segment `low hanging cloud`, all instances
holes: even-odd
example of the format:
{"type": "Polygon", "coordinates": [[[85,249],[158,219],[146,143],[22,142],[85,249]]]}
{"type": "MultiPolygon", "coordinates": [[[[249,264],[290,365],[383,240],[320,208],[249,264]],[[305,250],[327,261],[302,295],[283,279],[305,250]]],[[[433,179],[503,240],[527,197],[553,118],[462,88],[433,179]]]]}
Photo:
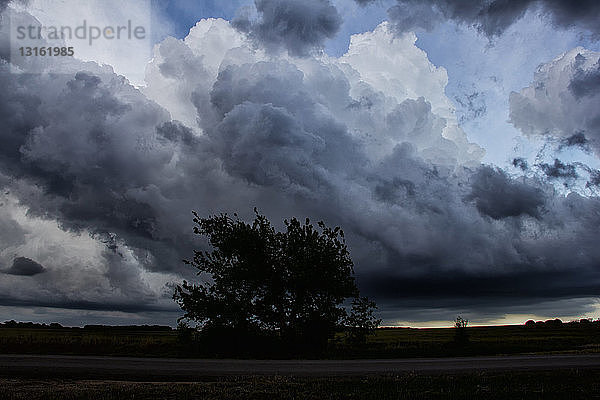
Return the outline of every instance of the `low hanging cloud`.
{"type": "MultiPolygon", "coordinates": [[[[549,19],[554,25],[562,29],[577,28],[587,30],[597,37],[600,33],[600,3],[592,0],[578,2],[554,0],[478,0],[465,2],[460,0],[397,0],[397,4],[391,7],[388,11],[389,18],[398,32],[406,32],[420,29],[431,30],[444,21],[451,20],[457,23],[472,26],[489,37],[500,35],[514,23],[520,19],[528,12],[532,12],[549,19]]],[[[362,6],[376,2],[376,0],[354,0],[362,6]]]]}
{"type": "Polygon", "coordinates": [[[269,50],[277,50],[284,48],[293,56],[306,56],[311,50],[321,48],[325,40],[333,37],[339,29],[342,23],[342,18],[336,9],[329,0],[306,0],[302,1],[290,0],[255,0],[256,11],[260,14],[257,20],[248,15],[240,15],[232,21],[232,25],[242,32],[247,33],[249,37],[269,50]]]}
{"type": "Polygon", "coordinates": [[[432,65],[411,35],[397,37],[387,23],[353,38],[348,53],[340,58],[311,57],[308,49],[320,42],[290,33],[290,54],[264,53],[225,20],[202,20],[183,41],[169,38],[158,44],[142,91],[134,88],[108,68],[75,60],[59,68],[47,59],[46,73],[34,75],[11,74],[6,59],[0,62],[0,115],[5,123],[0,133],[0,184],[12,202],[0,223],[21,234],[18,240],[4,244],[0,256],[5,258],[28,246],[37,250],[36,260],[48,267],[42,283],[1,282],[6,304],[132,311],[167,310],[171,302],[168,282],[195,277],[180,261],[201,245],[191,232],[190,210],[207,215],[226,211],[251,218],[254,205],[279,226],[284,217],[308,217],[344,227],[362,290],[378,300],[391,321],[399,303],[424,308],[433,303],[473,309],[493,297],[496,303],[512,306],[550,299],[561,300],[597,294],[600,280],[598,238],[600,201],[575,194],[558,196],[548,181],[513,178],[502,170],[481,164],[482,148],[468,141],[445,94],[447,75],[443,69],[432,65]],[[476,289],[471,296],[451,289],[433,293],[428,287],[458,280],[488,288],[493,281],[508,285],[487,295],[476,289]],[[531,290],[539,280],[550,280],[547,292],[531,290]],[[35,223],[43,225],[51,238],[34,231],[35,223]],[[305,40],[308,47],[295,47],[295,41],[305,40]]]}
{"type": "Polygon", "coordinates": [[[515,217],[526,214],[532,217],[538,218],[545,201],[543,192],[532,183],[518,182],[510,178],[504,171],[485,166],[479,169],[473,178],[472,191],[467,198],[470,200],[474,200],[477,208],[482,214],[487,215],[496,220],[508,217],[515,217]]]}
{"type": "Polygon", "coordinates": [[[46,270],[42,265],[31,259],[24,257],[18,257],[13,260],[12,266],[3,272],[11,275],[26,276],[33,276],[45,272],[46,270]]]}

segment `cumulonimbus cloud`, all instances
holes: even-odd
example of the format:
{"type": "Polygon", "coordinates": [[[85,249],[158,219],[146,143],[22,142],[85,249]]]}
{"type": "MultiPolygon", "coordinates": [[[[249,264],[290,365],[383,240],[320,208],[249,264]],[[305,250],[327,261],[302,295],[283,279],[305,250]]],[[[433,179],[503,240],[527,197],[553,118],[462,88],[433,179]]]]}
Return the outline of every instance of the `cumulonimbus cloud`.
{"type": "MultiPolygon", "coordinates": [[[[99,304],[104,296],[112,296],[108,309],[130,309],[136,301],[153,310],[152,296],[168,298],[167,280],[193,275],[179,261],[200,245],[192,235],[189,213],[193,208],[202,215],[228,211],[251,217],[254,205],[275,222],[294,215],[344,227],[360,283],[367,293],[382,300],[381,307],[387,310],[410,298],[422,305],[434,300],[472,307],[479,291],[470,296],[449,290],[432,293],[427,282],[453,282],[453,276],[475,285],[520,280],[520,284],[487,295],[511,305],[537,301],[539,292],[527,289],[539,279],[551,279],[556,300],[593,294],[591,283],[599,280],[597,235],[600,201],[573,193],[565,197],[556,194],[552,185],[543,180],[515,178],[500,170],[481,164],[482,148],[470,142],[460,128],[444,91],[448,79],[444,69],[433,66],[424,52],[416,47],[414,34],[397,37],[387,23],[353,38],[348,53],[341,57],[311,57],[296,41],[312,46],[328,35],[320,33],[315,41],[290,33],[290,54],[267,53],[224,20],[202,20],[183,41],[169,38],[156,46],[154,59],[148,68],[147,86],[139,91],[108,68],[76,61],[59,69],[49,61],[43,74],[13,74],[6,59],[0,63],[0,112],[4,125],[0,133],[0,183],[20,209],[27,209],[25,217],[6,217],[5,226],[24,224],[27,217],[53,222],[75,242],[79,235],[92,235],[85,254],[97,257],[90,268],[77,268],[75,262],[49,266],[44,280],[9,292],[15,303],[33,305],[36,295],[47,295],[39,304],[99,304]],[[564,282],[560,277],[567,275],[584,279],[589,288],[583,294],[574,281],[564,282]],[[87,290],[79,292],[68,288],[74,282],[87,290]],[[413,282],[410,292],[399,282],[413,282]],[[388,282],[384,289],[375,283],[388,282]]],[[[21,241],[9,244],[2,256],[24,245],[21,241]]],[[[24,229],[23,240],[33,240],[36,234],[24,229]]]]}

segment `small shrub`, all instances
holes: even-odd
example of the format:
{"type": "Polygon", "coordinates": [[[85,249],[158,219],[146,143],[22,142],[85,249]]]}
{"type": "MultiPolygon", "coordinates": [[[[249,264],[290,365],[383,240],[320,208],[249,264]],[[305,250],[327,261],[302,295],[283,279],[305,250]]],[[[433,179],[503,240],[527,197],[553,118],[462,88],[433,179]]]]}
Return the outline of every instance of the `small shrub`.
{"type": "Polygon", "coordinates": [[[183,321],[179,321],[176,329],[177,333],[177,341],[180,343],[186,344],[191,342],[194,338],[194,333],[195,329],[190,327],[187,323],[183,321]]]}

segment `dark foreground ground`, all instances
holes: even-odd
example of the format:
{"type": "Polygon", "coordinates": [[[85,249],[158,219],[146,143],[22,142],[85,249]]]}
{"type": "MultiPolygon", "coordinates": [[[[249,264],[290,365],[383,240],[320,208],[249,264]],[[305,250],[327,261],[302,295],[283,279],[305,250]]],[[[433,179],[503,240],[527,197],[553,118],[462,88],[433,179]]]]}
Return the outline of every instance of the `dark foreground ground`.
{"type": "Polygon", "coordinates": [[[168,328],[140,327],[99,327],[81,328],[37,327],[0,323],[0,397],[1,399],[269,399],[600,399],[600,322],[593,323],[537,324],[529,326],[468,327],[468,342],[456,342],[455,329],[380,329],[362,346],[350,346],[337,336],[323,360],[219,360],[223,356],[202,343],[180,337],[179,333],[168,328]]]}
{"type": "Polygon", "coordinates": [[[481,357],[381,360],[223,360],[128,358],[107,357],[6,355],[0,356],[0,399],[270,399],[472,399],[600,399],[600,354],[574,355],[481,357]]]}
{"type": "Polygon", "coordinates": [[[591,369],[571,369],[546,371],[485,371],[435,374],[427,373],[403,373],[395,375],[356,377],[309,377],[273,376],[244,376],[207,379],[195,382],[147,382],[82,380],[12,379],[0,378],[0,398],[13,400],[48,399],[152,399],[198,399],[217,400],[266,399],[270,400],[289,399],[325,400],[334,399],[360,399],[371,400],[404,399],[594,399],[600,398],[600,371],[591,369]]]}

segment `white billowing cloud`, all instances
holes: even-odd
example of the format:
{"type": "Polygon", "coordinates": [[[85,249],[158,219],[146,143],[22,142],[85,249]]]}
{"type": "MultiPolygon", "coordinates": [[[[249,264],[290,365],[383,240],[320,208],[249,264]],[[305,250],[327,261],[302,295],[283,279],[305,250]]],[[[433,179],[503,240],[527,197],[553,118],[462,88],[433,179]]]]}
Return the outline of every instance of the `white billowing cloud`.
{"type": "Polygon", "coordinates": [[[170,111],[172,118],[180,121],[190,128],[199,129],[197,122],[197,112],[191,97],[194,92],[209,92],[211,83],[216,79],[220,65],[227,51],[241,46],[244,42],[242,34],[232,28],[228,22],[222,19],[203,19],[194,26],[184,40],[180,40],[169,37],[154,47],[154,56],[151,63],[147,65],[145,79],[147,86],[141,89],[145,95],[152,99],[165,108],[170,111]]]}
{"type": "MultiPolygon", "coordinates": [[[[469,142],[457,123],[451,103],[444,93],[447,77],[445,70],[432,65],[424,52],[415,46],[415,36],[411,34],[397,39],[384,22],[375,31],[353,36],[348,53],[339,59],[322,56],[318,58],[297,58],[281,55],[280,59],[288,60],[301,72],[306,89],[315,95],[315,100],[324,106],[338,122],[346,125],[351,134],[359,138],[369,154],[376,159],[388,154],[393,146],[405,141],[415,144],[426,158],[452,164],[466,164],[479,161],[484,152],[481,148],[469,142]],[[405,126],[398,127],[399,118],[405,126]]],[[[209,101],[206,97],[217,77],[218,70],[230,65],[253,63],[270,59],[260,50],[251,49],[248,42],[224,20],[212,19],[200,21],[183,41],[168,39],[156,46],[154,59],[148,67],[144,93],[170,111],[172,116],[197,129],[197,113],[194,109],[200,101],[209,101]]]]}
{"type": "MultiPolygon", "coordinates": [[[[433,63],[444,66],[448,70],[449,81],[446,91],[447,96],[454,100],[461,127],[471,140],[483,147],[486,151],[483,161],[507,168],[515,156],[530,156],[530,164],[534,162],[535,155],[544,144],[544,140],[530,136],[526,137],[509,122],[509,96],[512,91],[518,91],[529,84],[538,65],[548,62],[558,55],[575,47],[582,41],[575,31],[558,30],[549,25],[546,20],[532,13],[527,13],[523,18],[510,25],[502,35],[491,40],[470,26],[459,25],[449,22],[439,25],[433,32],[419,32],[417,45],[427,51],[433,63]]],[[[587,43],[586,46],[597,47],[597,43],[587,43]]]]}
{"type": "MultiPolygon", "coordinates": [[[[426,136],[438,129],[443,135],[434,134],[438,140],[435,147],[439,149],[446,148],[445,154],[439,154],[429,145],[430,158],[441,162],[449,150],[457,162],[465,164],[471,161],[478,162],[483,155],[483,150],[477,145],[469,143],[463,131],[459,128],[451,101],[445,96],[445,88],[448,82],[447,74],[444,68],[434,66],[428,59],[426,53],[415,45],[416,37],[413,33],[396,36],[390,29],[388,23],[384,22],[373,31],[352,36],[348,51],[339,61],[350,65],[358,74],[348,74],[352,87],[351,94],[360,101],[369,103],[369,91],[375,91],[393,100],[387,100],[383,109],[387,116],[374,116],[372,122],[387,118],[392,130],[396,127],[395,115],[412,116],[402,121],[410,123],[410,119],[414,118],[412,125],[422,123],[419,119],[424,110],[411,110],[407,108],[422,107],[410,102],[404,104],[404,100],[418,100],[422,98],[430,105],[425,105],[437,120],[431,121],[432,127],[422,126],[395,130],[413,131],[413,137],[407,140],[422,148],[428,145],[426,136]],[[448,139],[454,143],[444,142],[443,139],[448,139]],[[447,147],[457,146],[452,151],[447,147]],[[420,139],[424,139],[420,146],[420,139]],[[366,89],[364,83],[369,85],[366,89]]],[[[383,143],[383,147],[391,148],[390,143],[383,143]]]]}
{"type": "Polygon", "coordinates": [[[213,79],[215,78],[222,61],[229,50],[237,48],[247,43],[243,35],[233,28],[231,26],[229,22],[222,19],[211,19],[200,20],[190,31],[184,40],[184,42],[194,53],[203,57],[203,64],[205,68],[213,74],[213,79]]]}
{"type": "Polygon", "coordinates": [[[451,104],[443,92],[448,80],[445,69],[431,64],[424,51],[415,46],[416,36],[412,33],[396,36],[389,28],[388,23],[384,22],[373,31],[351,36],[348,52],[340,60],[349,64],[360,74],[360,78],[377,90],[401,102],[406,99],[415,99],[423,96],[432,106],[433,111],[446,117],[450,116],[451,104]]]}
{"type": "Polygon", "coordinates": [[[597,155],[600,155],[600,53],[591,51],[578,47],[539,67],[534,76],[534,80],[531,85],[523,89],[519,93],[513,92],[510,97],[510,121],[526,135],[551,137],[561,139],[566,139],[578,134],[583,134],[597,155]]]}

